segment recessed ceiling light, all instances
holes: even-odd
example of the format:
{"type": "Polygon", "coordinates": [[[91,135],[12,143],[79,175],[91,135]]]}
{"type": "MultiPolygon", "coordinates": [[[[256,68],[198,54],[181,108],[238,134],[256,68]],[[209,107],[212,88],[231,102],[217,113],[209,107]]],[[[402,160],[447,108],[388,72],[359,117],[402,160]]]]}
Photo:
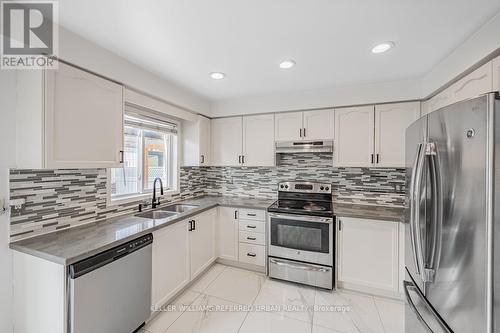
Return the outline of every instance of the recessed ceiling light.
{"type": "Polygon", "coordinates": [[[280,63],[279,66],[282,69],[289,69],[295,66],[296,62],[293,60],[285,60],[280,63]]]}
{"type": "Polygon", "coordinates": [[[226,75],[224,74],[226,73],[218,72],[213,72],[209,74],[212,79],[219,80],[224,79],[226,75]]]}
{"type": "Polygon", "coordinates": [[[383,53],[389,50],[395,46],[395,43],[391,41],[387,41],[379,44],[374,47],[373,46],[372,53],[376,54],[383,53]]]}

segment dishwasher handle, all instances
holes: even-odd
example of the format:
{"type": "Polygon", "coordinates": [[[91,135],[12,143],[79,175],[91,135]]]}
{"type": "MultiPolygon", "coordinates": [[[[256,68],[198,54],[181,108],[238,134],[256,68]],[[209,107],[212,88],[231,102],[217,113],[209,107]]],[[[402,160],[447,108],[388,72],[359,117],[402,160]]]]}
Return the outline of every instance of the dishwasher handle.
{"type": "Polygon", "coordinates": [[[92,271],[115,261],[151,244],[153,241],[153,234],[147,234],[147,235],[140,237],[126,243],[100,253],[70,265],[69,268],[69,275],[71,279],[75,279],[92,271]]]}

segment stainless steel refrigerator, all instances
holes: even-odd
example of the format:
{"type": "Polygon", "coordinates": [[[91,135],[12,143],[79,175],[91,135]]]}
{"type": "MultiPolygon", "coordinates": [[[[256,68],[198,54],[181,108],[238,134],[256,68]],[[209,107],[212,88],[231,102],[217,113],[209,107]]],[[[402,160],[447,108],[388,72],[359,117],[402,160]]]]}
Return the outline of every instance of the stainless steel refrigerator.
{"type": "Polygon", "coordinates": [[[499,218],[500,204],[500,101],[498,94],[493,93],[449,106],[426,115],[411,125],[406,132],[406,159],[407,203],[405,213],[405,272],[404,292],[406,296],[405,315],[405,333],[442,332],[467,333],[500,332],[499,312],[500,302],[500,250],[500,222],[499,218]]]}

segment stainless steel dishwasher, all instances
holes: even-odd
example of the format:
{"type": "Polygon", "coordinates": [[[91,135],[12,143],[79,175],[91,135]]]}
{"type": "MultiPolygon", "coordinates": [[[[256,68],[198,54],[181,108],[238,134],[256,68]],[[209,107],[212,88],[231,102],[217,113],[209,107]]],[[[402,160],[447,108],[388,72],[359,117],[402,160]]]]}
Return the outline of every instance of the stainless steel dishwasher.
{"type": "Polygon", "coordinates": [[[153,234],[149,234],[76,263],[69,266],[69,321],[71,333],[131,333],[141,326],[150,315],[151,311],[152,244],[153,234]]]}

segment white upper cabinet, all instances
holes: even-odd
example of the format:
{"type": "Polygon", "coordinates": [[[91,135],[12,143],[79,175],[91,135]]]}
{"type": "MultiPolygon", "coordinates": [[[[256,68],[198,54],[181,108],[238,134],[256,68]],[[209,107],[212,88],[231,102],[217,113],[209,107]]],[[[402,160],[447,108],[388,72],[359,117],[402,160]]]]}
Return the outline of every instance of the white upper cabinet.
{"type": "Polygon", "coordinates": [[[60,62],[58,70],[48,70],[38,73],[29,73],[20,75],[18,85],[18,106],[17,110],[18,144],[17,148],[20,156],[17,168],[103,168],[120,166],[123,155],[123,86],[82,70],[60,62]]]}
{"type": "Polygon", "coordinates": [[[300,140],[302,135],[303,121],[302,116],[302,112],[288,112],[284,113],[275,113],[275,141],[293,141],[300,140]]]}
{"type": "Polygon", "coordinates": [[[399,227],[398,222],[371,220],[354,218],[339,217],[338,219],[340,226],[338,234],[338,279],[343,288],[352,289],[373,288],[377,290],[392,292],[394,294],[399,293],[399,276],[400,272],[399,249],[399,227]]]}
{"type": "Polygon", "coordinates": [[[334,136],[334,109],[329,109],[327,110],[320,110],[303,112],[303,127],[302,138],[308,140],[333,140],[334,136]]]}
{"type": "Polygon", "coordinates": [[[463,78],[454,84],[450,87],[452,98],[452,103],[453,103],[484,94],[492,91],[492,63],[488,62],[473,72],[463,78]]]}
{"type": "Polygon", "coordinates": [[[407,103],[402,103],[379,105],[375,106],[375,166],[380,167],[405,167],[405,156],[404,152],[405,144],[404,140],[406,128],[419,117],[420,109],[420,102],[411,102],[407,103]]]}
{"type": "Polygon", "coordinates": [[[499,56],[492,61],[493,79],[493,91],[500,91],[500,56],[499,56]]]}
{"type": "Polygon", "coordinates": [[[334,166],[365,167],[373,166],[374,160],[374,106],[363,106],[361,107],[341,108],[335,110],[335,122],[334,157],[334,166]]]}
{"type": "Polygon", "coordinates": [[[198,114],[196,121],[184,121],[182,131],[183,135],[183,166],[208,166],[211,162],[211,120],[198,114]]]}
{"type": "Polygon", "coordinates": [[[424,109],[424,114],[428,113],[460,101],[475,97],[493,91],[499,91],[499,82],[500,69],[499,58],[497,58],[485,64],[453,84],[427,101],[424,109]]]}
{"type": "Polygon", "coordinates": [[[268,115],[247,116],[243,117],[243,138],[242,163],[246,166],[275,166],[274,139],[274,114],[266,114],[268,115]]]}
{"type": "Polygon", "coordinates": [[[322,110],[298,112],[275,113],[275,131],[276,141],[318,140],[329,140],[333,139],[334,127],[334,112],[332,108],[327,110],[322,110]]]}
{"type": "Polygon", "coordinates": [[[212,127],[211,131],[212,135],[212,165],[217,166],[237,166],[241,165],[242,155],[242,142],[243,138],[242,131],[242,117],[231,117],[225,118],[212,119],[211,123],[212,127]]]}

